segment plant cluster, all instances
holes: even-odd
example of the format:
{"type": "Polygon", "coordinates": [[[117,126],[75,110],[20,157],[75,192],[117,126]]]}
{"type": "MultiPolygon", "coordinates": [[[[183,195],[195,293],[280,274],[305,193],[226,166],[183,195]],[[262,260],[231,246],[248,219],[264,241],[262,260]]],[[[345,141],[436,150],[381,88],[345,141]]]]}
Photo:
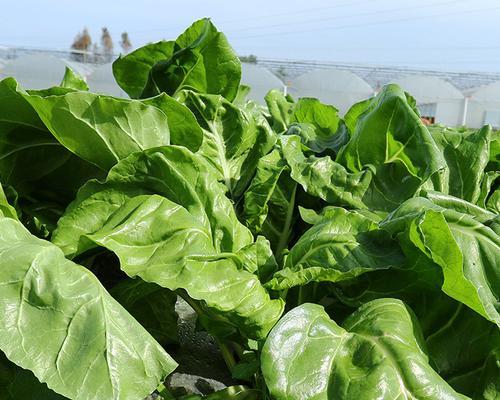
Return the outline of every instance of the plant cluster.
{"type": "Polygon", "coordinates": [[[176,370],[177,323],[176,299],[183,298],[197,313],[197,328],[209,333],[218,344],[235,385],[202,398],[213,400],[246,400],[493,399],[500,398],[500,135],[487,126],[477,130],[423,126],[414,99],[394,84],[384,87],[377,96],[355,104],[342,118],[334,107],[308,97],[295,101],[275,89],[266,96],[267,108],[246,99],[249,88],[240,85],[241,64],[224,36],[206,19],[196,22],[175,40],[149,44],[113,62],[114,78],[132,99],[120,99],[88,92],[85,82],[68,69],[60,86],[42,90],[23,90],[12,77],[0,82],[0,399],[141,400],[155,391],[164,398],[200,399],[198,395],[176,397],[164,380],[176,370]]]}

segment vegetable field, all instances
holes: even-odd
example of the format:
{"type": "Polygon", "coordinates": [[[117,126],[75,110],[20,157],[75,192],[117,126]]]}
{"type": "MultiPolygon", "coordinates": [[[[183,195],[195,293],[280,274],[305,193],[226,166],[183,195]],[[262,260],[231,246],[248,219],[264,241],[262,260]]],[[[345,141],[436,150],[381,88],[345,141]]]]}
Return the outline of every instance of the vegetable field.
{"type": "Polygon", "coordinates": [[[142,400],[151,394],[169,399],[247,400],[403,400],[499,400],[500,394],[500,134],[487,126],[477,130],[423,125],[413,98],[395,85],[385,86],[376,96],[354,105],[342,118],[335,107],[311,98],[293,99],[276,90],[266,96],[267,108],[245,99],[251,88],[240,86],[241,64],[225,37],[206,19],[196,22],[175,40],[149,44],[115,61],[113,68],[117,83],[132,98],[126,100],[90,93],[84,81],[68,69],[59,87],[28,91],[11,78],[0,81],[0,399],[142,400]],[[196,311],[196,328],[209,334],[217,342],[231,380],[226,389],[205,396],[176,394],[165,379],[176,370],[179,344],[176,302],[180,297],[196,311]]]}

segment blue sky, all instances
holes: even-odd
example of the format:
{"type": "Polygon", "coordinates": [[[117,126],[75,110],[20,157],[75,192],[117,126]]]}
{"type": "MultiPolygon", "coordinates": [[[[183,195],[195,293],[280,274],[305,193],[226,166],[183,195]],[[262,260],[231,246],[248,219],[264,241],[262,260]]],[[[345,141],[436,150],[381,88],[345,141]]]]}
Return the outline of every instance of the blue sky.
{"type": "Polygon", "coordinates": [[[317,60],[433,68],[460,71],[474,70],[500,72],[500,0],[327,0],[289,1],[253,0],[245,2],[237,0],[185,1],[127,0],[112,1],[100,0],[72,1],[64,0],[0,0],[0,11],[3,17],[0,26],[0,45],[7,45],[65,49],[69,47],[76,33],[86,25],[95,41],[99,39],[101,27],[108,26],[119,51],[118,43],[121,32],[127,31],[135,47],[151,41],[174,38],[194,20],[206,16],[211,17],[219,28],[226,33],[232,45],[240,55],[252,54],[268,58],[317,60]]]}

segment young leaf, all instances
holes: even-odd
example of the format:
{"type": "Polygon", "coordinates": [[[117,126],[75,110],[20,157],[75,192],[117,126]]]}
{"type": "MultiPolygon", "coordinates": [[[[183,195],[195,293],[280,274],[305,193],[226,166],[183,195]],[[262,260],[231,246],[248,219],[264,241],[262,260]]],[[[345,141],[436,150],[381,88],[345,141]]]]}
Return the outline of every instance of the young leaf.
{"type": "Polygon", "coordinates": [[[83,78],[77,74],[70,68],[66,67],[64,76],[62,81],[60,87],[77,90],[84,91],[88,91],[89,87],[83,78]]]}
{"type": "Polygon", "coordinates": [[[235,106],[221,96],[200,94],[190,91],[185,91],[180,96],[181,100],[194,114],[203,131],[203,143],[198,153],[204,156],[217,172],[219,180],[225,183],[233,199],[238,199],[243,193],[253,176],[259,159],[270,151],[275,144],[276,138],[267,121],[259,110],[250,102],[244,109],[235,106]]]}
{"type": "Polygon", "coordinates": [[[230,46],[225,36],[207,19],[201,19],[193,24],[173,42],[161,42],[149,45],[116,60],[112,68],[118,83],[132,98],[143,98],[152,97],[162,93],[166,93],[172,96],[184,89],[192,90],[202,93],[221,95],[231,101],[236,97],[240,83],[241,73],[241,65],[239,59],[230,46]]]}
{"type": "Polygon", "coordinates": [[[415,195],[420,187],[437,171],[446,167],[444,158],[429,132],[409,103],[404,92],[397,85],[386,85],[381,92],[366,105],[366,109],[360,114],[349,142],[340,150],[336,161],[353,173],[360,173],[370,166],[374,169],[373,177],[366,195],[365,203],[375,209],[390,211],[394,209],[402,202],[415,195]]]}

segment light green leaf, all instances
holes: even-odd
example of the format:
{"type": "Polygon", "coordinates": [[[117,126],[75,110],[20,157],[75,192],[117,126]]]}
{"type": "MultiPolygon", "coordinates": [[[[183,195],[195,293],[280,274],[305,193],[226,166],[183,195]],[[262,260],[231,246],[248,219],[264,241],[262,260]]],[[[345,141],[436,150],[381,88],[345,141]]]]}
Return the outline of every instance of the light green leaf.
{"type": "Polygon", "coordinates": [[[60,245],[67,254],[78,254],[96,245],[92,241],[113,251],[118,255],[123,270],[131,277],[139,276],[146,281],[156,283],[171,290],[185,289],[193,299],[202,300],[211,308],[226,315],[248,336],[262,338],[280,316],[283,306],[281,300],[270,300],[269,295],[261,285],[257,276],[244,270],[241,259],[236,253],[254,242],[251,233],[238,222],[230,200],[225,197],[224,186],[218,183],[211,169],[200,156],[180,147],[169,146],[136,154],[124,160],[111,170],[105,183],[90,182],[80,191],[76,200],[61,219],[53,238],[54,243],[60,245]]]}
{"type": "Polygon", "coordinates": [[[152,105],[160,109],[166,116],[168,120],[170,135],[170,144],[183,146],[194,152],[198,151],[203,141],[203,131],[197,122],[195,116],[187,107],[168,95],[163,93],[155,97],[144,99],[143,104],[152,105]]]}
{"type": "Polygon", "coordinates": [[[137,49],[125,56],[121,55],[118,59],[113,62],[113,72],[115,79],[120,87],[132,98],[140,98],[149,76],[151,69],[158,61],[170,59],[174,51],[175,41],[160,41],[155,43],[151,43],[137,49]]]}
{"type": "Polygon", "coordinates": [[[413,109],[404,92],[397,85],[386,85],[377,96],[364,106],[364,110],[357,119],[350,141],[340,151],[336,161],[345,167],[351,173],[362,173],[369,165],[374,169],[373,178],[365,197],[364,203],[375,209],[390,211],[396,208],[403,201],[414,196],[422,185],[437,171],[446,167],[444,158],[429,132],[413,109]]]}
{"type": "Polygon", "coordinates": [[[169,144],[169,133],[167,116],[155,107],[149,106],[139,101],[120,99],[84,92],[72,92],[64,95],[43,97],[39,96],[24,96],[36,111],[41,119],[56,139],[68,149],[82,158],[107,171],[120,160],[137,151],[169,144]]]}
{"type": "Polygon", "coordinates": [[[62,81],[60,85],[61,87],[71,89],[83,91],[88,91],[89,88],[83,77],[77,74],[70,68],[66,67],[64,76],[62,81]]]}
{"type": "Polygon", "coordinates": [[[218,175],[218,179],[226,185],[233,199],[240,198],[253,176],[259,159],[270,151],[275,144],[276,138],[267,121],[255,104],[249,103],[244,109],[235,106],[221,96],[200,94],[190,91],[186,91],[180,96],[183,102],[195,115],[203,131],[203,143],[198,153],[205,157],[208,162],[213,166],[218,175]]]}
{"type": "Polygon", "coordinates": [[[173,42],[161,42],[148,45],[117,60],[112,67],[118,83],[131,97],[138,98],[152,97],[162,93],[166,93],[172,96],[184,89],[192,90],[202,93],[221,95],[231,101],[236,97],[240,83],[241,73],[241,65],[239,59],[230,46],[224,34],[218,31],[209,19],[201,19],[193,24],[173,42]]]}
{"type": "Polygon", "coordinates": [[[335,282],[352,278],[367,272],[403,266],[405,259],[398,245],[387,232],[379,230],[377,222],[366,216],[355,211],[348,211],[342,208],[330,208],[328,213],[324,215],[322,219],[305,232],[291,249],[285,261],[283,269],[277,272],[267,286],[275,290],[281,290],[311,282],[335,282]]]}
{"type": "Polygon", "coordinates": [[[498,268],[500,264],[500,237],[491,229],[467,214],[438,206],[423,198],[414,198],[405,202],[379,225],[398,237],[404,252],[408,255],[409,260],[421,260],[421,268],[434,266],[442,270],[443,277],[442,290],[451,297],[463,303],[489,320],[500,326],[500,274],[498,268]]]}
{"type": "Polygon", "coordinates": [[[420,329],[412,312],[401,301],[392,299],[381,299],[367,303],[350,316],[340,327],[333,321],[320,305],[306,303],[288,312],[272,330],[263,348],[261,364],[266,383],[275,400],[349,400],[394,399],[449,400],[468,399],[453,390],[431,367],[423,345],[420,329]]]}
{"type": "Polygon", "coordinates": [[[86,269],[64,258],[63,253],[54,245],[34,237],[18,222],[8,218],[0,218],[0,349],[12,361],[21,367],[32,371],[39,380],[58,393],[75,400],[100,400],[104,398],[142,398],[152,392],[162,379],[175,369],[176,364],[152,338],[106,291],[93,274],[86,269]]]}
{"type": "Polygon", "coordinates": [[[372,174],[371,170],[366,170],[356,173],[350,173],[340,164],[332,160],[329,156],[319,157],[312,155],[308,157],[304,154],[304,149],[298,136],[284,136],[280,138],[281,149],[284,157],[291,170],[291,176],[307,193],[320,198],[330,204],[340,206],[345,206],[355,208],[366,208],[364,199],[372,179],[372,174]]]}
{"type": "Polygon", "coordinates": [[[489,161],[490,145],[492,137],[491,126],[486,126],[476,131],[466,131],[458,129],[452,129],[438,126],[430,128],[430,131],[434,140],[444,156],[447,164],[447,168],[439,171],[432,178],[432,183],[435,189],[473,203],[477,203],[481,194],[481,185],[485,169],[489,161]]]}

